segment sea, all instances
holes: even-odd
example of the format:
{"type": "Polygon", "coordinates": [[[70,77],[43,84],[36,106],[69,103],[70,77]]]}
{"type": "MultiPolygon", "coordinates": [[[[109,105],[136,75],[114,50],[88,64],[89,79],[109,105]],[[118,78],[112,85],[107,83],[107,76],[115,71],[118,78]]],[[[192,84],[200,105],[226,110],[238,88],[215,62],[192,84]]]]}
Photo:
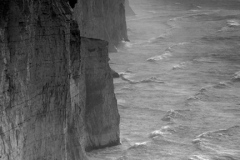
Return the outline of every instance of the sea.
{"type": "Polygon", "coordinates": [[[127,27],[129,42],[123,42],[117,47],[118,52],[110,54],[110,67],[120,74],[120,78],[114,79],[115,91],[118,103],[118,109],[121,117],[120,128],[121,145],[98,150],[88,153],[89,159],[110,160],[240,160],[240,0],[130,0],[130,4],[136,14],[127,18],[127,27]]]}

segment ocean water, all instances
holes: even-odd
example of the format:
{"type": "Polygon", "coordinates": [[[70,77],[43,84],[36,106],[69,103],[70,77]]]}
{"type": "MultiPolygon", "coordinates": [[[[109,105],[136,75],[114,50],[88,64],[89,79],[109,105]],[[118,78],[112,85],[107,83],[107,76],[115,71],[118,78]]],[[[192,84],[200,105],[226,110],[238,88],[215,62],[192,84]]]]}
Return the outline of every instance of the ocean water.
{"type": "Polygon", "coordinates": [[[131,42],[123,42],[118,48],[118,53],[110,53],[110,66],[122,75],[120,79],[114,79],[115,89],[121,120],[120,128],[121,132],[121,145],[95,151],[89,153],[89,157],[93,159],[105,160],[240,160],[240,0],[129,0],[132,7],[137,16],[127,17],[128,35],[131,42]]]}

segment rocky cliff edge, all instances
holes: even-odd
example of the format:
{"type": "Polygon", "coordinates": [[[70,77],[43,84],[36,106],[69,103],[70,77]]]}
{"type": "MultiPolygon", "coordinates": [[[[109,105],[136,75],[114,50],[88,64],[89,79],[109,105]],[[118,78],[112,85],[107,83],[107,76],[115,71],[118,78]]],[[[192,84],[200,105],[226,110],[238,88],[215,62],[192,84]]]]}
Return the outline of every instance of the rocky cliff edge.
{"type": "Polygon", "coordinates": [[[114,92],[113,80],[108,62],[108,41],[113,44],[118,43],[119,40],[127,39],[124,9],[123,5],[124,1],[114,0],[80,0],[75,5],[76,1],[58,0],[43,0],[39,1],[31,0],[3,0],[0,5],[0,160],[37,160],[41,159],[52,160],[87,160],[86,151],[119,144],[119,123],[120,119],[117,107],[117,103],[114,92]],[[72,12],[74,7],[75,17],[72,12]]]}

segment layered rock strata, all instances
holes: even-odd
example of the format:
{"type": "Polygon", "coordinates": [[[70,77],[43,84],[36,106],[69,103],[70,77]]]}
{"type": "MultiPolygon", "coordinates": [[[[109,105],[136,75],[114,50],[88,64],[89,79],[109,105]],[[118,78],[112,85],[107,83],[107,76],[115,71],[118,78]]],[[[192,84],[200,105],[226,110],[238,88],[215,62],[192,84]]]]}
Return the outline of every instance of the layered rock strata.
{"type": "MultiPolygon", "coordinates": [[[[82,160],[87,159],[85,152],[94,149],[119,144],[119,117],[112,79],[111,70],[108,64],[108,44],[101,35],[95,36],[91,36],[91,31],[97,34],[97,29],[88,31],[82,23],[88,20],[87,12],[78,16],[83,16],[79,22],[73,21],[71,9],[67,0],[43,0],[39,1],[27,0],[3,0],[0,5],[0,108],[0,160],[35,160],[39,159],[74,160],[82,160]]],[[[123,3],[116,3],[117,8],[123,3]]],[[[75,3],[70,3],[73,8],[75,3]]],[[[121,39],[120,33],[117,39],[121,39]]],[[[124,17],[119,15],[118,19],[124,17]]],[[[109,4],[113,5],[109,0],[109,4]]]]}

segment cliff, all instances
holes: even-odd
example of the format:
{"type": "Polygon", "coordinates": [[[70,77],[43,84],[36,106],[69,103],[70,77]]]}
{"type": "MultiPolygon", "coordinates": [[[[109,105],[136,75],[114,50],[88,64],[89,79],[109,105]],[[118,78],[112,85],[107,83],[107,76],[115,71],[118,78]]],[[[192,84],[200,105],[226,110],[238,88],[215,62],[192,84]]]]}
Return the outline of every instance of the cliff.
{"type": "Polygon", "coordinates": [[[27,0],[3,0],[0,5],[0,160],[35,160],[39,159],[74,160],[83,160],[87,159],[85,152],[90,150],[119,144],[119,116],[111,72],[108,62],[108,40],[113,45],[117,44],[120,39],[127,39],[125,18],[123,1],[113,0],[106,1],[100,0],[79,0],[75,8],[75,19],[70,6],[74,7],[75,1],[59,0],[43,0],[39,1],[27,0]],[[92,19],[100,10],[103,15],[100,18],[92,19]],[[106,23],[103,22],[99,19],[104,19],[106,23]],[[111,34],[110,38],[106,35],[111,34]],[[110,22],[115,19],[113,23],[110,22]]]}
{"type": "Polygon", "coordinates": [[[78,4],[76,4],[75,11],[74,10],[76,19],[79,23],[79,25],[81,32],[81,36],[104,40],[109,42],[109,50],[111,51],[115,51],[115,47],[117,46],[119,42],[124,41],[128,41],[125,16],[124,0],[78,0],[78,4]]]}

